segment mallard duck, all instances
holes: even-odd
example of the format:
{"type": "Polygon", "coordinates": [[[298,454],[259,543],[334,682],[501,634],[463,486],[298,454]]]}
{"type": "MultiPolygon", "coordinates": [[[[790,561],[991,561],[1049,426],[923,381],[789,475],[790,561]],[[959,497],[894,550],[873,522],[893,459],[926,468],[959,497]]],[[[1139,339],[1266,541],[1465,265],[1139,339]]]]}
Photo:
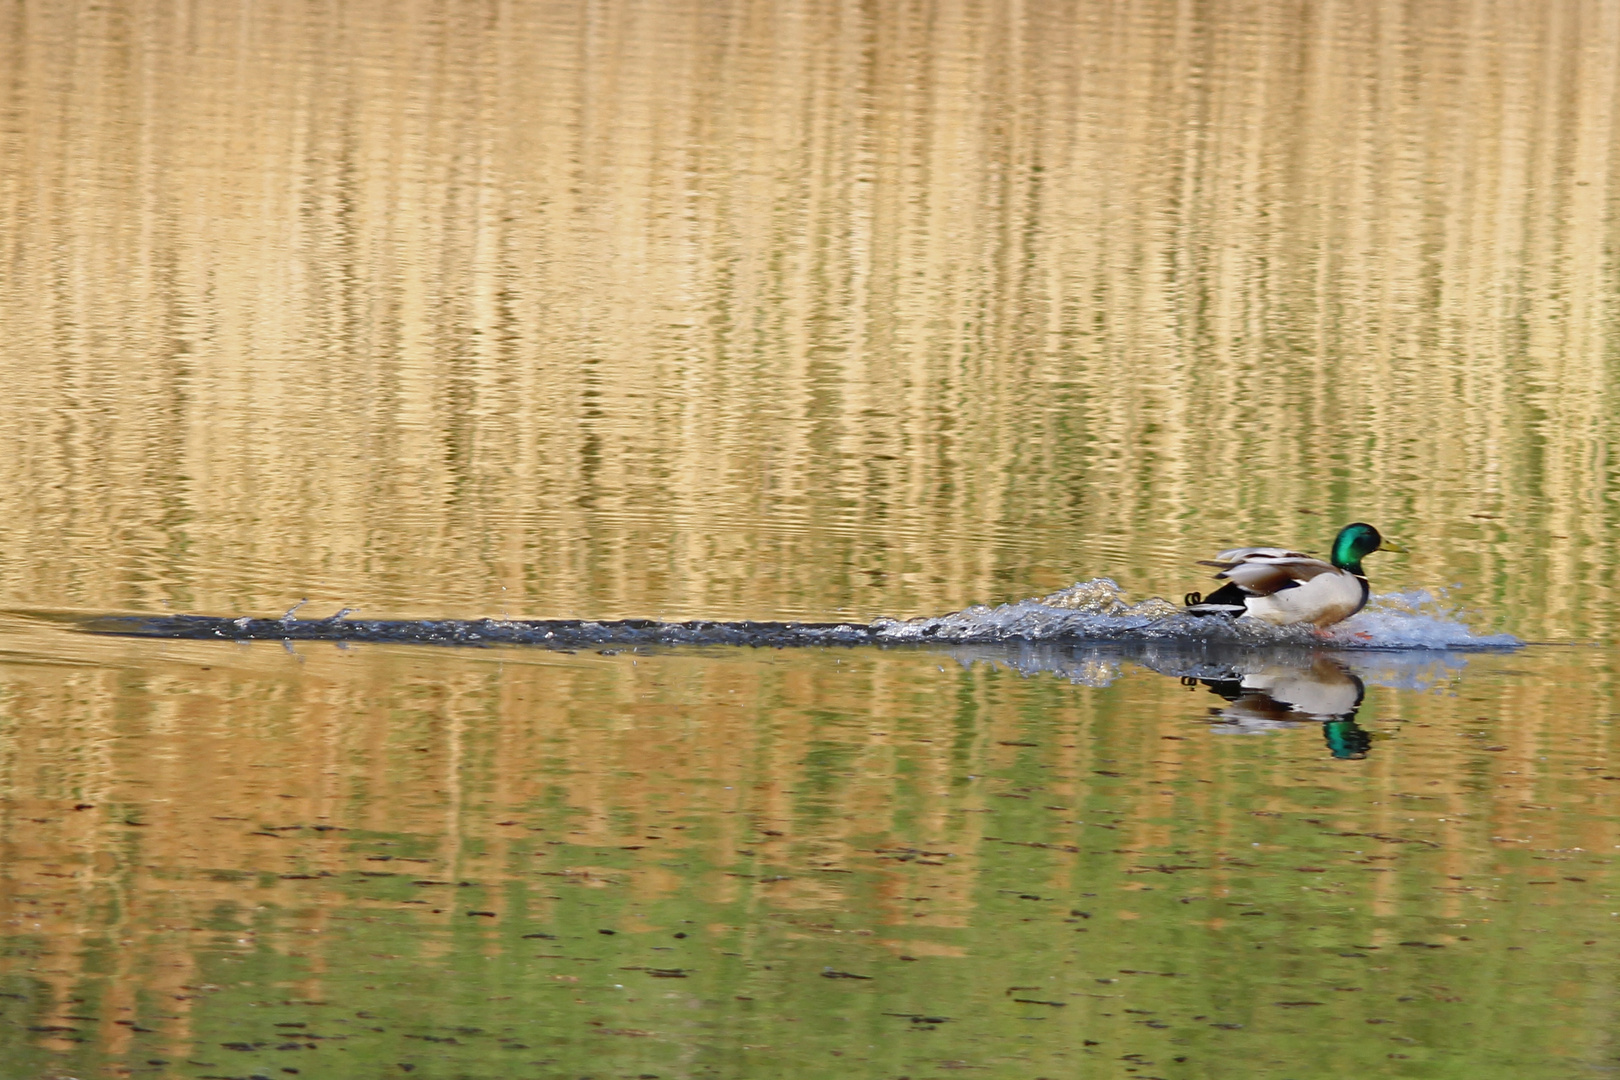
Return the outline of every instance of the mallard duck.
{"type": "Polygon", "coordinates": [[[1212,560],[1200,560],[1199,564],[1219,567],[1214,577],[1227,583],[1207,597],[1193,591],[1184,597],[1187,612],[1197,615],[1223,615],[1252,618],[1278,625],[1308,623],[1323,628],[1343,620],[1365,607],[1371,591],[1361,565],[1362,558],[1378,550],[1405,551],[1400,545],[1385,540],[1374,526],[1359,522],[1341,528],[1334,541],[1329,562],[1299,552],[1276,548],[1250,547],[1222,551],[1212,560]]]}

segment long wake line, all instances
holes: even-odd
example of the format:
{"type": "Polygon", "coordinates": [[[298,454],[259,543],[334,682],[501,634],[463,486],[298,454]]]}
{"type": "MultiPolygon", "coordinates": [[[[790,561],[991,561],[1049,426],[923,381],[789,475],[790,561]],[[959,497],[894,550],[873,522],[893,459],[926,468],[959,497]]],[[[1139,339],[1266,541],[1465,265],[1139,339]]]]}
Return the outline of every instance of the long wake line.
{"type": "Polygon", "coordinates": [[[1195,616],[1160,598],[1129,602],[1116,582],[1100,577],[1045,596],[990,607],[977,606],[939,616],[905,619],[878,618],[867,624],[745,620],[668,622],[650,619],[586,620],[581,619],[371,620],[350,618],[348,609],[324,619],[296,619],[294,609],[277,618],[176,615],[99,616],[78,623],[81,629],[94,633],[152,638],[251,641],[337,641],[470,646],[521,645],[558,648],[708,645],[771,647],[1016,643],[1077,644],[1112,643],[1162,643],[1259,649],[1278,647],[1470,651],[1518,648],[1524,643],[1510,635],[1478,635],[1427,592],[1378,597],[1367,609],[1321,636],[1307,626],[1275,626],[1254,620],[1195,616]]]}
{"type": "Polygon", "coordinates": [[[789,622],[725,621],[662,622],[648,619],[593,620],[365,620],[336,616],[324,619],[266,618],[227,618],[186,615],[166,616],[105,616],[86,621],[81,628],[93,633],[140,637],[196,640],[275,641],[337,641],[471,646],[526,645],[554,648],[655,645],[721,645],[762,647],[851,646],[883,643],[875,626],[789,622]]]}

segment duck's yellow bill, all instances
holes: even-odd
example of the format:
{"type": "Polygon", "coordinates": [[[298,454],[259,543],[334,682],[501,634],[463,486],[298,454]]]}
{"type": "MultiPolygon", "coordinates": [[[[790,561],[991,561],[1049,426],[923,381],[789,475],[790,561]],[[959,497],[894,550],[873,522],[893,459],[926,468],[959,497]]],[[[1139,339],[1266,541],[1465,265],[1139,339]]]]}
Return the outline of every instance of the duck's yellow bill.
{"type": "Polygon", "coordinates": [[[1398,553],[1408,553],[1409,549],[1403,544],[1386,538],[1381,540],[1380,546],[1381,550],[1398,553]]]}

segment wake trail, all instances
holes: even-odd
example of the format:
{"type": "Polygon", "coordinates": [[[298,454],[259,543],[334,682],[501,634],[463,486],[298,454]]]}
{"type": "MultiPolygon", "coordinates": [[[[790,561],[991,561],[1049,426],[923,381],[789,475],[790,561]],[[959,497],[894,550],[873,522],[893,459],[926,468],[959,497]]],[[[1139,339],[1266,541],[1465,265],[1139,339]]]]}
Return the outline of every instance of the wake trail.
{"type": "Polygon", "coordinates": [[[1422,591],[1376,596],[1367,609],[1322,635],[1306,626],[1278,627],[1248,619],[1188,615],[1177,605],[1157,597],[1132,603],[1113,580],[1099,577],[1044,596],[995,606],[975,606],[942,615],[908,619],[879,618],[867,623],[733,620],[662,621],[649,619],[586,620],[580,619],[374,620],[351,618],[346,610],[324,619],[295,618],[293,610],[278,618],[183,615],[106,615],[77,620],[79,628],[90,633],[149,638],[251,641],[333,641],[470,646],[520,645],[561,648],[709,645],[783,648],[797,647],[1043,643],[1053,645],[1106,643],[1254,649],[1494,651],[1519,648],[1525,643],[1510,635],[1476,634],[1440,596],[1422,591]]]}

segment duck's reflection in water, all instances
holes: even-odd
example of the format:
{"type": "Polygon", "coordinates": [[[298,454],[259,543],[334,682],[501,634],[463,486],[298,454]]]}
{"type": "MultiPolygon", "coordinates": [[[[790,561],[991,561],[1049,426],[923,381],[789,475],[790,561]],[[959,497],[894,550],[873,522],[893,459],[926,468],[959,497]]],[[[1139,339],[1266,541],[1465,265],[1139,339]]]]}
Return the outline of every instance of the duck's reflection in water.
{"type": "Polygon", "coordinates": [[[1306,664],[1266,663],[1255,670],[1223,678],[1182,677],[1184,685],[1205,686],[1227,703],[1209,710],[1214,720],[1210,730],[1222,734],[1254,734],[1289,729],[1320,722],[1328,748],[1334,759],[1364,759],[1372,747],[1373,735],[1355,721],[1365,694],[1365,683],[1347,665],[1328,655],[1313,655],[1306,664]]]}
{"type": "Polygon", "coordinates": [[[946,650],[964,666],[983,661],[1011,668],[1028,675],[1049,672],[1087,686],[1105,687],[1120,677],[1126,664],[1176,678],[1191,689],[1206,688],[1225,703],[1210,707],[1204,717],[1216,734],[1260,734],[1319,726],[1332,758],[1355,761],[1367,757],[1378,735],[1357,723],[1367,685],[1423,691],[1455,682],[1468,659],[1460,652],[1429,650],[1332,650],[1308,648],[1244,649],[1236,646],[1178,642],[1106,642],[1057,645],[1047,643],[1011,642],[997,646],[965,646],[946,650]]]}

